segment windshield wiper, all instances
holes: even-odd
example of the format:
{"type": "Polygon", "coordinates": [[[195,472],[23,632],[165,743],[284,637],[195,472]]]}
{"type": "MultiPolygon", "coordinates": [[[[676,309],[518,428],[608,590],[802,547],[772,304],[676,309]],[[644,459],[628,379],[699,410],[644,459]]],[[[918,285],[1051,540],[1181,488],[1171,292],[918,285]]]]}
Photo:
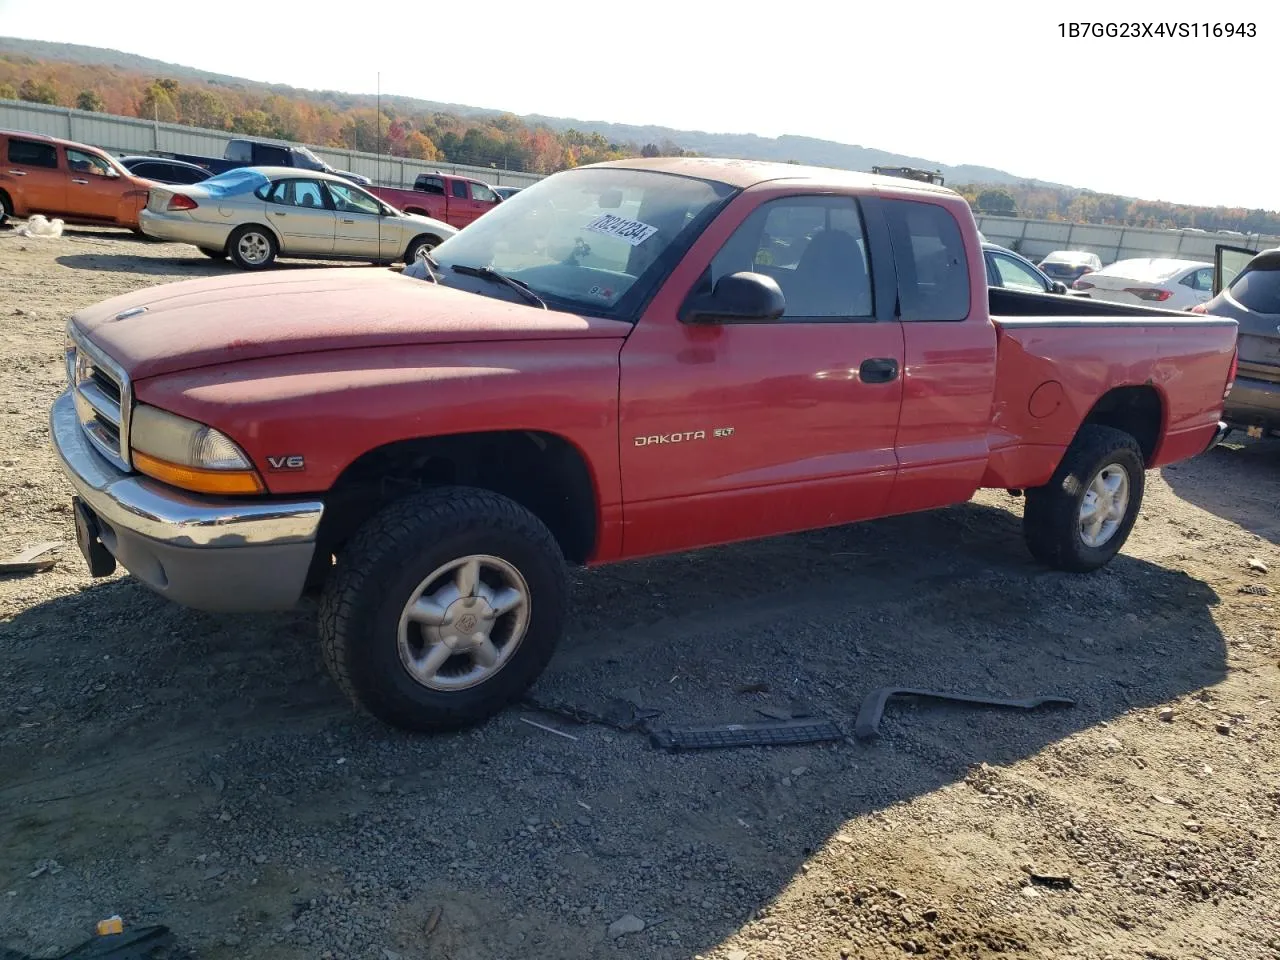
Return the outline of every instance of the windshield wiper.
{"type": "Polygon", "coordinates": [[[454,272],[468,276],[472,276],[492,282],[504,285],[516,291],[530,303],[538,306],[545,310],[549,309],[545,301],[524,283],[520,281],[494,270],[490,267],[478,267],[461,264],[454,264],[450,267],[454,272]]]}

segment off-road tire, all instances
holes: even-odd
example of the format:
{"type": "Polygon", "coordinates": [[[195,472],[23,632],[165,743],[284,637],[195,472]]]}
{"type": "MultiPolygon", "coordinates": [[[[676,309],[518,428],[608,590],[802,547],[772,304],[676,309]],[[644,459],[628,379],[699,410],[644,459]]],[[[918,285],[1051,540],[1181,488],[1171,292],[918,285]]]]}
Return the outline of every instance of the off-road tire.
{"type": "Polygon", "coordinates": [[[1038,561],[1057,569],[1072,572],[1090,572],[1107,564],[1123,547],[1140,512],[1144,492],[1145,464],[1141,449],[1135,438],[1126,432],[1106,426],[1088,424],[1081,427],[1049,482],[1044,486],[1027,490],[1024,514],[1024,537],[1029,550],[1038,561]],[[1102,469],[1112,464],[1123,467],[1129,482],[1128,508],[1117,530],[1108,541],[1097,547],[1088,546],[1080,536],[1079,521],[1080,508],[1090,484],[1102,469]]]}
{"type": "Polygon", "coordinates": [[[370,519],[344,547],[320,598],[319,631],[324,663],[340,687],[356,705],[387,724],[415,732],[434,732],[469,727],[487,720],[525,692],[545,668],[562,633],[567,604],[567,576],[564,557],[553,535],[536,516],[510,499],[485,490],[449,486],[397,500],[370,519]],[[456,558],[484,553],[512,563],[525,579],[529,590],[529,623],[522,641],[506,665],[490,678],[470,688],[445,692],[420,685],[401,664],[398,645],[398,620],[413,590],[436,569],[456,558]]]}

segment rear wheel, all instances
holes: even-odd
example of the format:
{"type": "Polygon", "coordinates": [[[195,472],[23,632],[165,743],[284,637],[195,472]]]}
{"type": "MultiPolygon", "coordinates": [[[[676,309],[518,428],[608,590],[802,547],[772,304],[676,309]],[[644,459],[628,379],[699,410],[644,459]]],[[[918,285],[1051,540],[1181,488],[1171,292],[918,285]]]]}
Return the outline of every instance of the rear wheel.
{"type": "Polygon", "coordinates": [[[1052,567],[1073,572],[1088,572],[1102,567],[1116,555],[1127,540],[1141,508],[1145,481],[1145,463],[1137,440],[1125,431],[1098,425],[1083,425],[1048,484],[1027,491],[1024,515],[1024,539],[1036,559],[1052,567]]]}
{"type": "Polygon", "coordinates": [[[562,631],[566,606],[566,577],[563,556],[552,534],[536,516],[509,499],[487,491],[454,487],[415,495],[391,504],[369,521],[344,548],[320,598],[320,637],[324,660],[334,678],[351,699],[383,722],[413,731],[439,731],[472,725],[486,720],[524,692],[545,668],[562,631]]]}
{"type": "Polygon", "coordinates": [[[228,242],[228,254],[234,264],[242,269],[253,270],[266,268],[276,259],[278,246],[274,236],[267,228],[257,225],[245,225],[233,232],[228,242]]]}
{"type": "Polygon", "coordinates": [[[4,191],[0,191],[0,225],[3,225],[11,217],[13,212],[11,202],[8,196],[4,191]]]}
{"type": "Polygon", "coordinates": [[[428,253],[442,242],[440,238],[433,235],[424,235],[416,238],[410,243],[406,251],[404,259],[406,264],[410,264],[420,257],[428,253]]]}

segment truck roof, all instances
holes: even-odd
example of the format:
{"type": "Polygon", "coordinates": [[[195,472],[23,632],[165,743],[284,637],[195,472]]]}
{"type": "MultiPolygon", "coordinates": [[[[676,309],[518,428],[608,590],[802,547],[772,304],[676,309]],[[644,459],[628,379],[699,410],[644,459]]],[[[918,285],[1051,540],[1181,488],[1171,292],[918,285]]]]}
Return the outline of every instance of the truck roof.
{"type": "Polygon", "coordinates": [[[806,180],[816,184],[907,193],[925,193],[948,196],[958,196],[955,191],[948,188],[914,180],[824,167],[789,164],[781,162],[699,157],[659,157],[626,159],[592,164],[581,169],[610,167],[661,172],[718,181],[740,189],[775,180],[806,180]]]}

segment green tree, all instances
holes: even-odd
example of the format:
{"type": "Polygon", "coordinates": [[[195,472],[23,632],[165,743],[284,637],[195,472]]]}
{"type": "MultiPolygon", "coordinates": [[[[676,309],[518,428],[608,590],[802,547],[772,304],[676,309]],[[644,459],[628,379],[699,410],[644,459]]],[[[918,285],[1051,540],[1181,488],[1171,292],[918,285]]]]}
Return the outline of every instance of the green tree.
{"type": "Polygon", "coordinates": [[[36,81],[29,77],[22,84],[19,90],[19,98],[24,101],[43,104],[55,105],[59,103],[58,91],[50,81],[36,81]]]}
{"type": "Polygon", "coordinates": [[[76,100],[76,106],[79,110],[94,112],[103,112],[105,109],[105,103],[102,98],[96,91],[84,90],[79,93],[76,100]]]}
{"type": "Polygon", "coordinates": [[[1015,199],[1008,190],[1001,188],[994,188],[981,191],[977,198],[979,209],[986,213],[997,214],[1012,216],[1017,214],[1017,205],[1015,199]]]}
{"type": "Polygon", "coordinates": [[[209,128],[220,129],[225,127],[227,111],[220,98],[208,90],[196,88],[188,88],[178,91],[176,104],[181,122],[187,125],[209,128]]]}
{"type": "Polygon", "coordinates": [[[15,100],[19,99],[17,88],[11,83],[4,82],[0,84],[0,99],[9,100],[15,100]]]}
{"type": "Polygon", "coordinates": [[[173,81],[156,81],[149,85],[145,91],[139,107],[139,113],[143,118],[165,122],[175,122],[178,118],[178,113],[171,94],[173,81]]]}

